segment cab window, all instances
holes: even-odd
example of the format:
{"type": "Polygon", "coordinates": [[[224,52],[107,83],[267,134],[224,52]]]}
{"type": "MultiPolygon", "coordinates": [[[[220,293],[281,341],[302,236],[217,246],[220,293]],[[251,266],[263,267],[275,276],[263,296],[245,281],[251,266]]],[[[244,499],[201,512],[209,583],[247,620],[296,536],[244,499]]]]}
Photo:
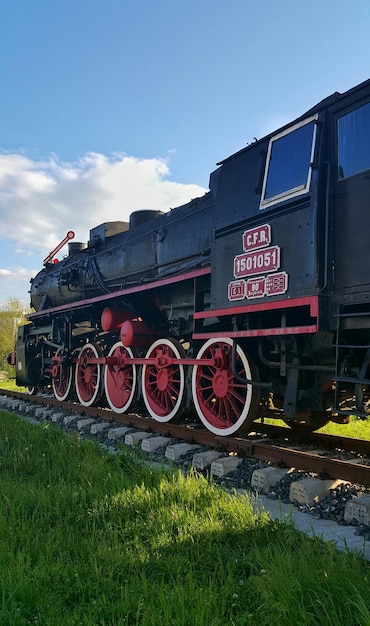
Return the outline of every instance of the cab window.
{"type": "Polygon", "coordinates": [[[313,158],[315,144],[316,130],[316,116],[304,121],[287,130],[280,133],[270,140],[268,150],[262,191],[260,208],[263,209],[285,199],[306,193],[309,189],[311,177],[311,165],[313,158]]]}
{"type": "Polygon", "coordinates": [[[337,123],[338,141],[338,179],[343,179],[370,169],[370,102],[364,105],[339,118],[337,123]]]}

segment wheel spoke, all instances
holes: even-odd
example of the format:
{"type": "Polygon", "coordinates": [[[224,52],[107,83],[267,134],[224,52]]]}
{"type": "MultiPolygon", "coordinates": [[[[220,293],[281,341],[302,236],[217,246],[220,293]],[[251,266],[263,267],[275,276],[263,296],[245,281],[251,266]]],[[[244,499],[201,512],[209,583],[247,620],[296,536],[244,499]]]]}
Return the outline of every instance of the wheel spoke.
{"type": "Polygon", "coordinates": [[[229,409],[227,412],[228,416],[228,420],[230,425],[234,423],[233,417],[237,415],[240,410],[242,406],[242,403],[239,398],[236,398],[234,394],[230,393],[229,393],[227,397],[228,401],[227,405],[229,409]]]}
{"type": "Polygon", "coordinates": [[[203,372],[202,373],[202,381],[209,381],[210,384],[209,385],[210,388],[213,388],[213,386],[214,372],[210,372],[208,375],[206,371],[205,371],[203,372]]]}

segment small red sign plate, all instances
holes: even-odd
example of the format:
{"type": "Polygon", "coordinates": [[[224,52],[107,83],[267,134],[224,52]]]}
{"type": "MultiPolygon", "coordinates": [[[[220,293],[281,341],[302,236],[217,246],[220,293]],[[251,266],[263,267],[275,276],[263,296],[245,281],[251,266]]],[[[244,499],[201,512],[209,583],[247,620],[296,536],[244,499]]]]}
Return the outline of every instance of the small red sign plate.
{"type": "Polygon", "coordinates": [[[278,272],[280,273],[273,274],[266,277],[266,296],[272,296],[286,293],[288,286],[288,274],[285,272],[278,272]]]}
{"type": "Polygon", "coordinates": [[[246,282],[243,280],[237,280],[229,283],[228,288],[228,297],[230,301],[241,300],[245,298],[246,292],[246,282]]]}
{"type": "Polygon", "coordinates": [[[271,226],[268,224],[267,224],[248,230],[243,233],[243,247],[244,251],[248,251],[268,246],[271,242],[271,226]]]}
{"type": "Polygon", "coordinates": [[[259,298],[263,297],[265,294],[265,277],[258,277],[254,278],[248,279],[247,284],[247,295],[246,293],[248,299],[259,298]]]}

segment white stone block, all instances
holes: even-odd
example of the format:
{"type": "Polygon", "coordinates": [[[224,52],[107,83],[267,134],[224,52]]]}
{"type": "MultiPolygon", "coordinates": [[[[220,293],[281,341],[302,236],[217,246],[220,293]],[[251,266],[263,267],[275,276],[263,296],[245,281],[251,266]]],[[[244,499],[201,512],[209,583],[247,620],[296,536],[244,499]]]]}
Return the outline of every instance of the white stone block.
{"type": "Polygon", "coordinates": [[[25,404],[23,401],[20,401],[16,399],[15,400],[11,399],[7,401],[7,404],[8,408],[15,411],[16,410],[21,410],[24,408],[25,404]]]}
{"type": "Polygon", "coordinates": [[[288,472],[288,469],[282,469],[271,467],[267,467],[265,468],[258,469],[253,472],[251,480],[251,487],[262,493],[268,493],[271,487],[275,486],[288,472]]]}
{"type": "MultiPolygon", "coordinates": [[[[64,417],[64,413],[58,412],[60,413],[56,412],[57,413],[52,412],[50,418],[52,422],[58,422],[64,417]]],[[[77,419],[77,416],[75,416],[75,419],[77,419]]]]}
{"type": "Polygon", "coordinates": [[[141,447],[142,450],[149,453],[154,451],[163,446],[167,445],[171,440],[169,437],[159,436],[155,437],[153,437],[147,438],[142,440],[141,447]]]}
{"type": "MultiPolygon", "coordinates": [[[[76,415],[68,415],[64,417],[63,421],[64,425],[68,425],[74,421],[76,421],[78,416],[76,415]]],[[[64,415],[61,413],[54,413],[52,416],[52,421],[55,422],[59,421],[59,419],[64,415]]]]}
{"type": "Polygon", "coordinates": [[[44,420],[48,419],[52,415],[53,411],[54,410],[46,407],[37,407],[35,411],[35,417],[36,417],[40,420],[44,420]]]}
{"type": "Polygon", "coordinates": [[[344,517],[345,521],[351,523],[354,518],[361,524],[370,525],[370,494],[364,494],[347,502],[345,508],[344,517]]]}
{"type": "Polygon", "coordinates": [[[220,458],[223,454],[215,450],[209,450],[211,451],[202,452],[194,454],[192,462],[192,466],[198,469],[203,470],[210,466],[213,461],[220,458]]]}
{"type": "Polygon", "coordinates": [[[78,430],[81,430],[89,426],[95,422],[95,419],[93,418],[84,418],[86,419],[81,419],[77,421],[77,426],[78,430]]]}
{"type": "Polygon", "coordinates": [[[43,416],[46,410],[46,407],[37,407],[35,410],[35,416],[38,417],[43,416]]]}
{"type": "Polygon", "coordinates": [[[179,443],[181,444],[177,444],[171,445],[167,447],[165,453],[165,457],[170,460],[175,461],[179,459],[190,451],[194,451],[199,449],[200,447],[199,445],[195,444],[179,443]]]}
{"type": "Polygon", "coordinates": [[[242,459],[235,456],[226,456],[228,457],[223,457],[219,459],[212,462],[210,471],[213,476],[221,477],[235,470],[242,463],[242,459]]]}
{"type": "Polygon", "coordinates": [[[327,480],[321,480],[317,478],[306,478],[299,481],[294,482],[290,485],[289,498],[291,502],[297,501],[299,503],[311,504],[324,498],[330,490],[335,488],[344,481],[331,479],[327,480]]]}
{"type": "Polygon", "coordinates": [[[90,433],[94,435],[99,434],[97,433],[102,432],[111,426],[109,422],[102,422],[104,423],[100,423],[94,424],[91,426],[90,433]]]}
{"type": "Polygon", "coordinates": [[[116,440],[126,435],[129,429],[129,427],[121,426],[123,427],[112,428],[109,430],[108,435],[108,439],[112,440],[116,440]]]}
{"type": "Polygon", "coordinates": [[[134,446],[140,443],[143,439],[148,438],[148,433],[146,432],[133,432],[135,433],[127,434],[125,437],[125,444],[130,446],[134,446]]]}

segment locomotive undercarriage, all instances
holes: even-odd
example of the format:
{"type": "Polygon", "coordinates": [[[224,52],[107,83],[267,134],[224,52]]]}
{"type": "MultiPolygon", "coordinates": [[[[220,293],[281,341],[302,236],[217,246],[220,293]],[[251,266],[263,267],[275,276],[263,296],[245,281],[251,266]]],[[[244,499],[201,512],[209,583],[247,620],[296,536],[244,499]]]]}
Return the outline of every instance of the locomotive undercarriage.
{"type": "MultiPolygon", "coordinates": [[[[335,353],[333,347],[333,335],[325,333],[232,339],[226,336],[212,336],[204,341],[192,341],[190,335],[180,330],[190,328],[190,317],[186,307],[177,307],[181,314],[167,317],[167,329],[163,317],[157,316],[156,321],[161,320],[161,326],[152,329],[139,318],[129,321],[135,328],[132,342],[123,343],[125,323],[121,323],[118,328],[103,330],[100,321],[86,311],[65,314],[42,326],[30,325],[21,328],[17,346],[17,355],[21,362],[17,369],[17,383],[35,387],[51,386],[53,393],[60,401],[75,400],[86,406],[105,402],[117,413],[127,412],[144,406],[153,418],[161,422],[180,419],[195,410],[204,426],[216,434],[232,435],[250,430],[254,420],[260,417],[282,418],[292,428],[308,431],[316,430],[331,419],[335,419],[335,353]]],[[[366,395],[362,395],[362,402],[366,401],[366,395]]],[[[347,364],[344,358],[342,368],[347,364]]]]}
{"type": "Polygon", "coordinates": [[[368,303],[352,305],[340,308],[337,314],[337,328],[335,345],[336,353],[336,370],[334,378],[336,387],[336,393],[335,402],[340,414],[345,415],[355,414],[362,419],[367,419],[370,413],[370,314],[368,303]]]}
{"type": "Polygon", "coordinates": [[[306,432],[318,429],[330,420],[344,422],[350,414],[369,415],[369,377],[370,345],[364,329],[348,327],[348,315],[336,336],[335,332],[302,332],[302,328],[312,328],[313,318],[307,305],[289,310],[277,310],[250,314],[214,316],[210,308],[209,285],[205,276],[197,277],[196,286],[190,281],[172,285],[171,291],[139,292],[128,297],[109,301],[109,307],[86,306],[43,316],[18,329],[16,370],[18,384],[33,387],[51,387],[56,399],[78,401],[84,406],[105,403],[115,412],[122,413],[143,407],[160,423],[178,419],[195,412],[205,427],[215,433],[224,436],[249,431],[257,418],[279,418],[292,428],[306,432]],[[196,310],[209,311],[201,316],[194,313],[194,301],[196,310]],[[145,319],[137,315],[137,311],[145,311],[145,319]]]}

